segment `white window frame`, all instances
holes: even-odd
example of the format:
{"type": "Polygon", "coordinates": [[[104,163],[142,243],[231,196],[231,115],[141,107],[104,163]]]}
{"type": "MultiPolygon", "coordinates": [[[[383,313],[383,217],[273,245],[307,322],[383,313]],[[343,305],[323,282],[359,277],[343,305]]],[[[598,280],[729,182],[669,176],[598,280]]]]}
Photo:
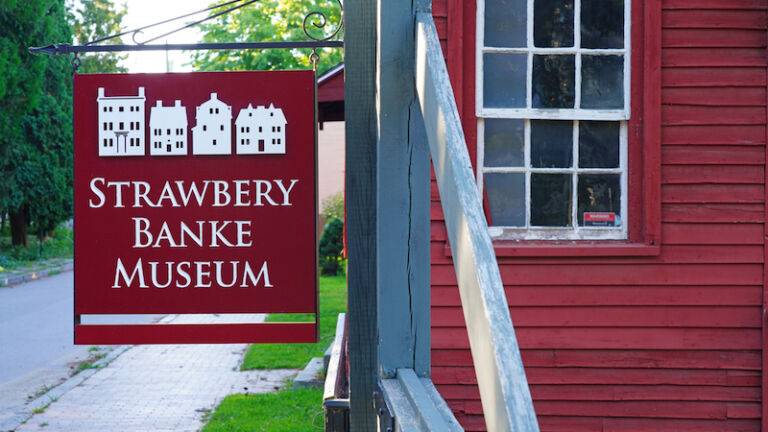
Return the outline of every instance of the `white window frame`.
{"type": "Polygon", "coordinates": [[[476,70],[477,162],[477,184],[482,197],[483,177],[485,173],[525,173],[525,227],[491,226],[490,232],[493,239],[534,240],[627,240],[629,223],[628,206],[628,125],[631,103],[630,63],[631,59],[631,0],[625,0],[624,11],[624,49],[581,49],[580,17],[581,13],[581,0],[574,0],[574,47],[542,48],[533,46],[533,12],[534,0],[527,0],[526,37],[528,46],[519,48],[485,47],[485,0],[477,0],[476,70]],[[623,55],[624,108],[607,110],[593,109],[532,108],[533,55],[573,54],[575,64],[574,91],[574,107],[581,107],[581,55],[623,55]],[[512,53],[527,54],[526,87],[526,108],[487,108],[483,106],[483,58],[485,53],[512,53]],[[621,191],[620,208],[621,227],[589,227],[579,226],[578,216],[578,174],[619,174],[621,191]],[[531,177],[532,173],[558,173],[571,175],[571,225],[563,227],[542,227],[529,225],[531,213],[531,177]],[[535,168],[530,166],[530,120],[573,120],[573,161],[571,168],[535,168]],[[577,168],[579,158],[578,129],[580,120],[620,121],[619,146],[619,168],[577,168]],[[522,167],[484,167],[484,122],[486,118],[511,119],[523,119],[525,124],[524,135],[524,162],[522,167]]]}

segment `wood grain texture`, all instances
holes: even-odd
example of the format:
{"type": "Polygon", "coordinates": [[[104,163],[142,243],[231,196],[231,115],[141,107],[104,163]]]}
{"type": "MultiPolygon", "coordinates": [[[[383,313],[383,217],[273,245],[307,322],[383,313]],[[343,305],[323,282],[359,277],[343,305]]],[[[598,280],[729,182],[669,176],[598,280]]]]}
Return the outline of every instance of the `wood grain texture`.
{"type": "MultiPolygon", "coordinates": [[[[526,367],[526,374],[531,385],[659,385],[682,386],[709,386],[760,387],[760,371],[742,371],[691,369],[662,369],[648,368],[644,369],[630,368],[574,368],[526,367]]],[[[433,380],[438,387],[443,384],[476,385],[476,380],[473,369],[468,367],[433,367],[433,380]]]]}
{"type": "Polygon", "coordinates": [[[413,84],[414,69],[414,6],[410,0],[389,1],[379,7],[379,25],[383,32],[392,34],[377,41],[379,68],[377,79],[378,134],[376,147],[377,157],[376,191],[377,200],[376,255],[377,259],[379,371],[383,377],[394,378],[399,368],[413,369],[420,376],[429,376],[429,254],[428,224],[430,175],[429,162],[429,150],[425,143],[424,123],[416,106],[416,96],[413,84]]]}
{"type": "MultiPolygon", "coordinates": [[[[516,332],[520,346],[524,349],[558,348],[565,349],[659,349],[663,350],[686,349],[761,350],[761,329],[683,328],[673,328],[669,327],[649,328],[624,327],[616,328],[576,328],[554,327],[549,328],[517,327],[516,332]]],[[[469,342],[464,327],[444,327],[432,330],[433,348],[458,349],[469,349],[469,342]]]]}
{"type": "Polygon", "coordinates": [[[685,87],[683,88],[665,88],[662,94],[662,103],[672,105],[694,105],[722,107],[741,106],[763,106],[766,96],[765,87],[685,87]]]}
{"type": "Polygon", "coordinates": [[[669,28],[664,30],[662,38],[662,47],[699,47],[712,48],[727,47],[738,48],[765,47],[766,42],[765,31],[757,29],[747,29],[725,28],[711,29],[669,28]]]}
{"type": "Polygon", "coordinates": [[[662,127],[662,142],[666,145],[674,144],[681,145],[685,144],[706,145],[746,145],[765,146],[766,130],[764,123],[755,125],[698,125],[692,126],[688,125],[670,126],[666,126],[662,127]]]}
{"type": "MultiPolygon", "coordinates": [[[[659,306],[653,307],[621,306],[619,307],[570,307],[563,310],[556,317],[552,317],[550,307],[510,307],[510,314],[517,329],[528,327],[559,327],[563,328],[582,327],[598,328],[602,327],[671,328],[705,327],[716,328],[761,328],[761,312],[755,307],[665,307],[659,306]]],[[[440,327],[450,327],[463,320],[462,310],[457,307],[449,308],[433,308],[431,316],[434,325],[440,327]]]]}
{"type": "Polygon", "coordinates": [[[371,395],[376,387],[377,365],[376,328],[376,192],[376,115],[375,92],[376,0],[349,2],[345,9],[345,98],[346,142],[356,143],[347,147],[345,164],[346,180],[345,186],[348,271],[347,276],[348,292],[350,399],[350,425],[353,430],[367,432],[377,430],[376,415],[371,402],[371,395]]]}
{"type": "MultiPolygon", "coordinates": [[[[625,305],[650,306],[658,305],[669,306],[696,306],[700,305],[711,306],[739,306],[744,305],[758,307],[762,304],[762,291],[761,284],[742,286],[732,285],[696,286],[667,285],[657,286],[627,285],[623,286],[617,285],[599,286],[589,285],[577,286],[558,286],[536,285],[523,286],[510,283],[506,288],[508,304],[515,306],[548,306],[553,308],[553,312],[561,307],[598,305],[605,306],[621,306],[625,305]]],[[[452,285],[447,286],[433,286],[431,303],[435,306],[461,306],[457,289],[452,285]]]]}
{"type": "Polygon", "coordinates": [[[747,29],[764,30],[768,21],[765,10],[753,10],[701,9],[684,9],[680,10],[668,10],[663,13],[663,29],[679,28],[692,29],[729,29],[742,30],[747,29]]]}
{"type": "Polygon", "coordinates": [[[664,88],[709,87],[737,87],[741,86],[754,87],[764,87],[766,73],[764,68],[758,67],[729,67],[725,68],[711,67],[681,68],[672,67],[663,69],[662,82],[664,88]]]}
{"type": "Polygon", "coordinates": [[[759,67],[764,66],[765,60],[765,56],[764,49],[760,48],[707,47],[706,48],[694,47],[667,47],[662,52],[661,63],[663,67],[759,67]]]}
{"type": "MultiPolygon", "coordinates": [[[[646,369],[691,369],[761,371],[762,366],[761,351],[676,350],[585,350],[563,349],[525,349],[521,351],[526,367],[558,368],[563,367],[588,368],[605,368],[608,364],[613,368],[646,369]]],[[[433,366],[458,366],[467,367],[472,365],[471,354],[465,350],[433,350],[432,359],[433,366]]]]}

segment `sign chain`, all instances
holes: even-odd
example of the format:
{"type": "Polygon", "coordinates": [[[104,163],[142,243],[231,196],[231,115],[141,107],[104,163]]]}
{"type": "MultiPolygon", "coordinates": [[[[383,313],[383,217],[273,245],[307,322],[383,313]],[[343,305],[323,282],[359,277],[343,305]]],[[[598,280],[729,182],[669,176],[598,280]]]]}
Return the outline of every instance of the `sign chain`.
{"type": "Polygon", "coordinates": [[[312,63],[313,70],[317,75],[317,67],[319,59],[319,56],[316,48],[313,48],[309,58],[312,63]]]}
{"type": "Polygon", "coordinates": [[[78,70],[82,63],[79,57],[78,53],[75,53],[73,58],[71,62],[71,65],[73,69],[73,76],[76,74],[78,70]]]}

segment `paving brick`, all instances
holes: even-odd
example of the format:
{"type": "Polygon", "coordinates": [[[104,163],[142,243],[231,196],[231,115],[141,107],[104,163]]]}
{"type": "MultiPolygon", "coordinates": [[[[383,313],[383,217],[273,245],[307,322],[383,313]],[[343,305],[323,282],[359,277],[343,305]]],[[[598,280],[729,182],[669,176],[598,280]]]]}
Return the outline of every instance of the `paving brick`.
{"type": "MultiPolygon", "coordinates": [[[[35,415],[18,428],[17,432],[38,431],[55,432],[90,431],[110,432],[183,431],[198,431],[202,426],[201,419],[207,410],[212,410],[227,395],[237,393],[260,393],[273,391],[283,385],[286,379],[295,375],[297,370],[248,371],[242,372],[238,370],[244,352],[247,348],[247,344],[226,344],[222,345],[149,345],[132,347],[111,363],[56,400],[42,413],[35,415]]],[[[176,317],[172,323],[218,323],[254,321],[253,316],[234,316],[197,315],[176,317]]]]}

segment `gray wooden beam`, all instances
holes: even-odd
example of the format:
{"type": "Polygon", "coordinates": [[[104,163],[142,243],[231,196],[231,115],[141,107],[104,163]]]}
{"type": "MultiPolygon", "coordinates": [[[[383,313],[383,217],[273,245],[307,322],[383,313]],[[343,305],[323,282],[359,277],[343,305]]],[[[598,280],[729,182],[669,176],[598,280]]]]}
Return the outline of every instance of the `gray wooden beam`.
{"type": "Polygon", "coordinates": [[[419,378],[412,369],[398,369],[396,378],[382,380],[381,384],[388,406],[392,411],[395,422],[394,432],[459,432],[463,430],[451,411],[434,386],[429,378],[419,378]]]}
{"type": "Polygon", "coordinates": [[[535,431],[539,430],[503,286],[473,172],[452,90],[432,16],[426,13],[419,13],[417,19],[416,86],[423,114],[453,258],[486,424],[489,431],[535,431]]]}
{"type": "Polygon", "coordinates": [[[394,377],[398,368],[414,368],[420,376],[428,376],[430,360],[429,279],[429,153],[423,123],[413,87],[414,65],[414,28],[415,16],[411,0],[379,0],[377,57],[378,73],[377,107],[378,111],[377,180],[377,240],[379,353],[381,372],[384,377],[394,377]]]}
{"type": "Polygon", "coordinates": [[[345,195],[347,206],[346,212],[348,271],[347,277],[348,293],[350,396],[350,420],[351,430],[365,432],[376,432],[376,416],[371,402],[377,379],[376,284],[376,119],[375,94],[376,0],[356,0],[345,3],[345,61],[346,183],[345,195]]]}

